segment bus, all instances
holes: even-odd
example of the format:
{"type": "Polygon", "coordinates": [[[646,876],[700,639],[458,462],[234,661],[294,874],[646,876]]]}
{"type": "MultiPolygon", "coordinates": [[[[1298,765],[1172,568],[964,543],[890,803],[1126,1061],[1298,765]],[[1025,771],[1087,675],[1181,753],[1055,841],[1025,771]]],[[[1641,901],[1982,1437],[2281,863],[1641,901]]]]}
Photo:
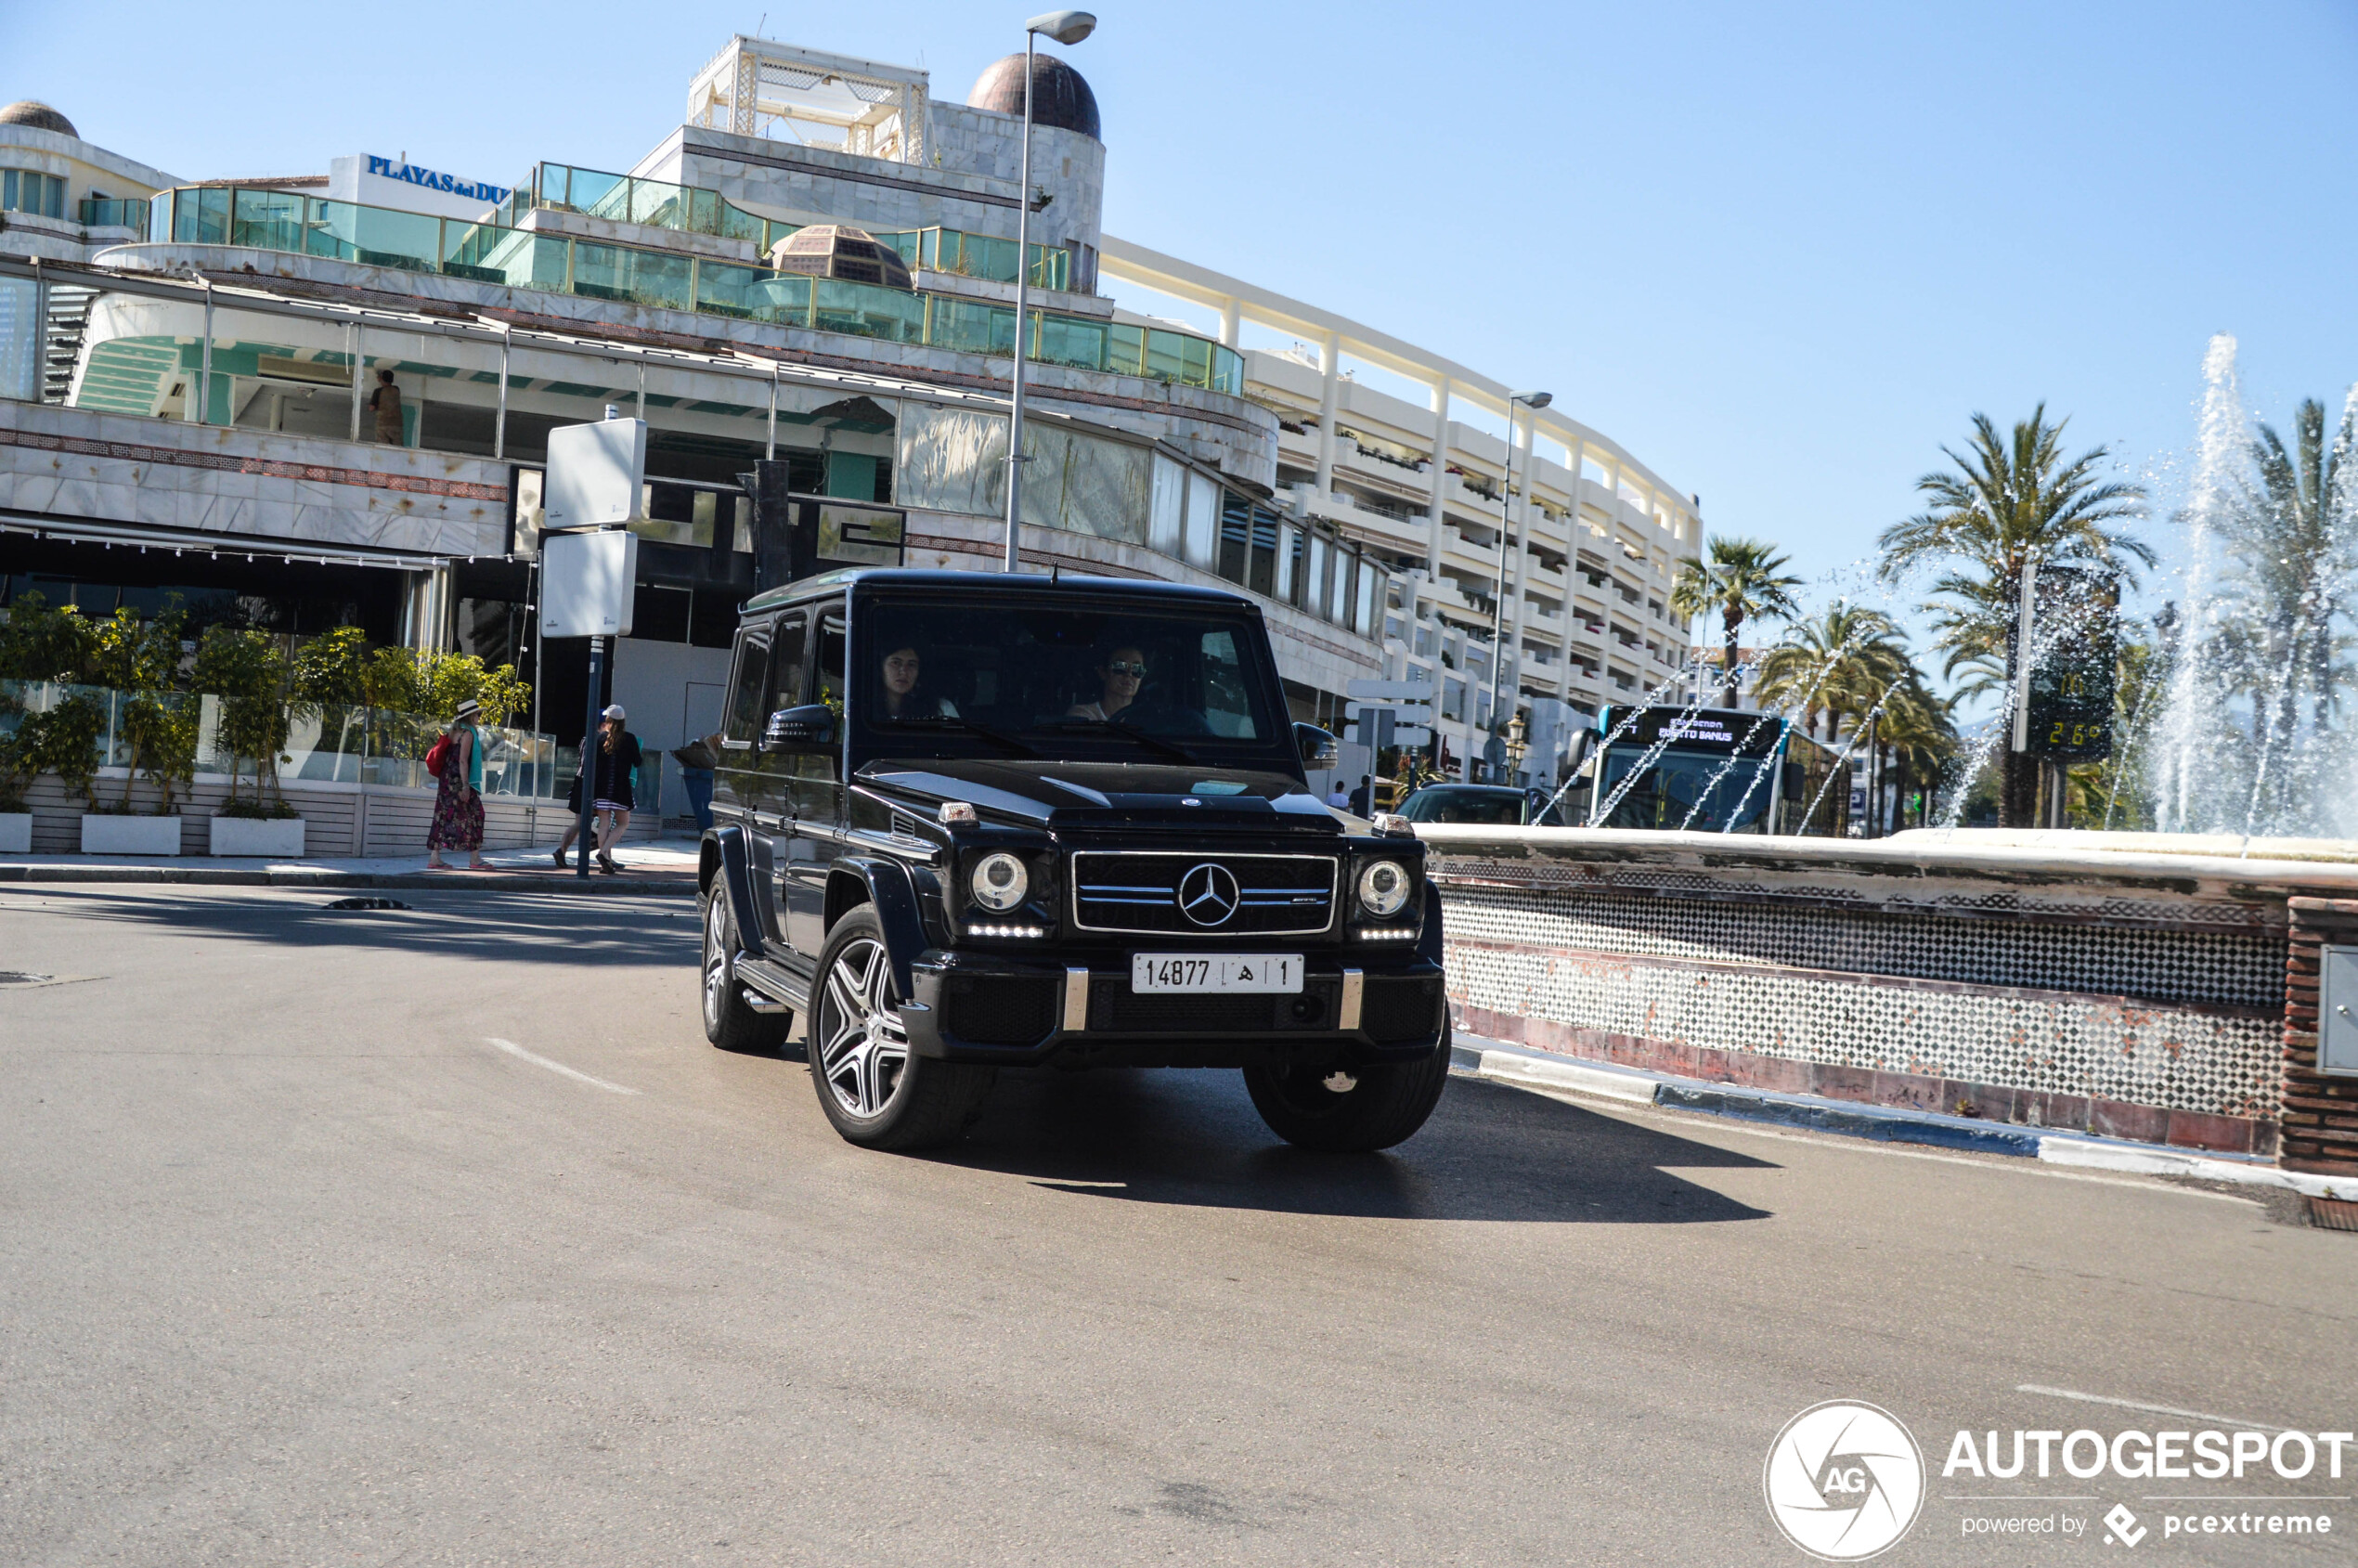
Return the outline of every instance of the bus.
{"type": "Polygon", "coordinates": [[[1695,708],[1668,704],[1640,707],[1608,705],[1600,709],[1594,728],[1581,732],[1573,786],[1565,792],[1562,815],[1575,825],[1590,819],[1592,803],[1612,803],[1596,826],[1846,837],[1851,803],[1847,778],[1827,784],[1848,769],[1834,753],[1776,715],[1732,708],[1695,708]],[[1645,771],[1623,788],[1642,762],[1645,771]]]}

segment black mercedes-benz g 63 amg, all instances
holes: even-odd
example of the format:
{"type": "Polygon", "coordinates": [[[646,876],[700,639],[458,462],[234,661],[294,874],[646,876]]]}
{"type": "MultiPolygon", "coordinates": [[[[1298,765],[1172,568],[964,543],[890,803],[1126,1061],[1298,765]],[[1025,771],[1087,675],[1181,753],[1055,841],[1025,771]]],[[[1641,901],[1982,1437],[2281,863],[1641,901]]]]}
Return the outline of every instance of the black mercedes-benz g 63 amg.
{"type": "Polygon", "coordinates": [[[1424,878],[1422,847],[1404,823],[1344,818],[1309,796],[1302,766],[1331,760],[1332,736],[1291,721],[1258,607],[1234,592],[1136,581],[865,568],[826,573],[758,595],[741,612],[709,832],[702,842],[704,1024],[716,1045],[775,1048],[801,1012],[818,1100],[843,1137],[868,1147],[912,1149],[957,1137],[1004,1066],[1240,1068],[1260,1114],[1285,1139],[1326,1150],[1373,1150],[1406,1140],[1428,1119],[1450,1063],[1438,896],[1424,878]]]}

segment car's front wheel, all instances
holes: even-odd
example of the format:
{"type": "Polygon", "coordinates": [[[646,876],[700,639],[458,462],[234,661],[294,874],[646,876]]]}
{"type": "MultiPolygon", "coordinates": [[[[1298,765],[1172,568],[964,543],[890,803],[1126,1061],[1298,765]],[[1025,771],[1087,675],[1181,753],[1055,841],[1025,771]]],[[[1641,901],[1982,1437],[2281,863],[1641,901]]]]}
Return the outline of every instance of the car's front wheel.
{"type": "Polygon", "coordinates": [[[1451,1059],[1450,1034],[1445,1025],[1439,1045],[1431,1056],[1408,1062],[1369,1064],[1345,1069],[1326,1065],[1246,1068],[1245,1083],[1257,1110],[1273,1132],[1297,1146],[1328,1152],[1367,1152],[1390,1147],[1406,1140],[1421,1128],[1437,1105],[1446,1082],[1451,1059]]]}
{"type": "Polygon", "coordinates": [[[739,945],[724,888],[716,879],[704,906],[701,978],[701,1012],[706,1038],[713,1045],[737,1052],[778,1051],[791,1030],[792,1016],[789,1012],[761,1013],[745,1000],[733,970],[739,945]]]}
{"type": "Polygon", "coordinates": [[[810,1015],[809,1060],[821,1106],[840,1134],[854,1145],[887,1150],[913,1150],[953,1142],[974,1120],[996,1077],[994,1069],[920,1057],[911,1051],[880,924],[868,905],[849,911],[835,927],[820,957],[810,1015]]]}

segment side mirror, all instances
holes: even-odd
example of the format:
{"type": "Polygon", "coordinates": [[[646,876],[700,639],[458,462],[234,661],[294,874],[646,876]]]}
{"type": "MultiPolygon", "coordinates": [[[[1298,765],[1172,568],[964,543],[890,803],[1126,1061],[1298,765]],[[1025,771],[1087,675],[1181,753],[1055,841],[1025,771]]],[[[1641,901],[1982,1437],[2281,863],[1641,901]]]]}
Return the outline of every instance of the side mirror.
{"type": "Polygon", "coordinates": [[[1566,776],[1579,774],[1586,770],[1591,749],[1599,735],[1594,729],[1581,729],[1574,732],[1570,742],[1565,768],[1566,776]]]}
{"type": "Polygon", "coordinates": [[[760,749],[765,752],[788,753],[809,751],[833,744],[835,722],[834,714],[824,704],[796,706],[772,713],[765,728],[760,749]]]}
{"type": "Polygon", "coordinates": [[[1340,744],[1336,736],[1320,727],[1297,721],[1293,729],[1301,762],[1305,770],[1315,771],[1332,769],[1340,762],[1340,744]]]}

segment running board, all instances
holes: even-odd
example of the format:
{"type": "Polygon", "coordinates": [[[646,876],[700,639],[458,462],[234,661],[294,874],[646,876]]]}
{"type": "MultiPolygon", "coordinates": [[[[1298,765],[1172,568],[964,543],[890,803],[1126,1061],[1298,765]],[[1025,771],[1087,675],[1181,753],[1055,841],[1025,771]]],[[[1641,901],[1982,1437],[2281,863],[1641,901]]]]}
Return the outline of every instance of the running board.
{"type": "Polygon", "coordinates": [[[739,954],[733,965],[734,978],[745,987],[786,1008],[807,1010],[810,991],[804,981],[775,963],[747,954],[739,954]]]}

